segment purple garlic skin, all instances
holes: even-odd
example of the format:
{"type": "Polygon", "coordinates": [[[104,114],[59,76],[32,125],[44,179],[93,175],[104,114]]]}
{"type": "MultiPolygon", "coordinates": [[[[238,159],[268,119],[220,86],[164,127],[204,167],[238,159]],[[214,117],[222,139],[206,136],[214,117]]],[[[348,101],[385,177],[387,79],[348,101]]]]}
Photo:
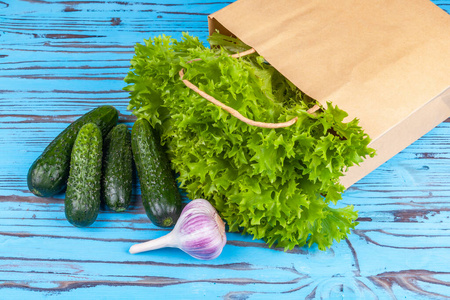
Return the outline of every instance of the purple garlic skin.
{"type": "Polygon", "coordinates": [[[221,253],[226,243],[225,225],[215,209],[207,200],[201,199],[196,199],[188,203],[184,208],[177,222],[172,231],[168,234],[159,238],[143,243],[134,245],[130,248],[129,252],[133,254],[167,247],[173,247],[178,248],[195,258],[202,260],[210,260],[218,257],[221,253]]]}
{"type": "Polygon", "coordinates": [[[195,258],[203,260],[210,260],[216,258],[221,254],[222,250],[226,243],[225,225],[217,212],[207,200],[201,199],[196,199],[187,204],[183,210],[177,223],[173,231],[178,233],[179,248],[195,258]]]}

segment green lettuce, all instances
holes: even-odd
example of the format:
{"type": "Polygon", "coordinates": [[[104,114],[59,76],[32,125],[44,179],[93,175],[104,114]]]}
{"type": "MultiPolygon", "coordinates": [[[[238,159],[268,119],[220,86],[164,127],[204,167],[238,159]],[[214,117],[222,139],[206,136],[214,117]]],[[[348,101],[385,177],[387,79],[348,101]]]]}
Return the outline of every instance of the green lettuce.
{"type": "Polygon", "coordinates": [[[235,39],[216,34],[210,37],[211,48],[205,47],[197,38],[185,33],[180,41],[167,36],[154,37],[135,46],[135,54],[131,61],[131,68],[125,79],[127,85],[124,89],[130,93],[129,109],[139,118],[146,118],[159,132],[174,170],[178,172],[180,185],[191,199],[202,198],[209,200],[228,224],[230,232],[240,231],[287,250],[297,246],[317,244],[319,249],[323,250],[344,238],[356,224],[357,213],[352,206],[339,208],[336,204],[344,190],[338,179],[348,167],[362,162],[364,157],[374,155],[374,150],[367,147],[370,140],[355,120],[345,123],[346,113],[330,103],[314,115],[306,112],[317,102],[303,93],[256,53],[242,58],[231,58],[230,54],[247,50],[248,46],[235,39]],[[290,127],[273,129],[250,126],[209,102],[185,86],[178,75],[181,68],[185,71],[184,79],[188,79],[202,90],[229,106],[239,111],[243,116],[256,121],[275,123],[284,122],[298,116],[298,121],[290,127]]]}

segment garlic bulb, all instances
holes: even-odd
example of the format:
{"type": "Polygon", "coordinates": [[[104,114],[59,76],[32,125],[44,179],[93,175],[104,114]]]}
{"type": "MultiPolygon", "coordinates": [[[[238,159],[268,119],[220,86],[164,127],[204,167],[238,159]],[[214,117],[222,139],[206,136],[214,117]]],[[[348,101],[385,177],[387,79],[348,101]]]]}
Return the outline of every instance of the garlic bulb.
{"type": "Polygon", "coordinates": [[[173,230],[168,234],[164,236],[144,243],[134,245],[128,250],[132,254],[168,247],[173,247],[178,248],[195,258],[203,260],[210,260],[219,256],[226,243],[225,225],[215,209],[207,200],[201,199],[196,199],[188,203],[183,210],[173,230]]]}

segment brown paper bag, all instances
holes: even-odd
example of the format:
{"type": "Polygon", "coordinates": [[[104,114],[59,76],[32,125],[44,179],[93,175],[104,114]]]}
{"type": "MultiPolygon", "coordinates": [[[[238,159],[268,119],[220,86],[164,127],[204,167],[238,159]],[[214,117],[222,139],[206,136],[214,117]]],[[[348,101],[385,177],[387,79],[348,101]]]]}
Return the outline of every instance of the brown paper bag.
{"type": "Polygon", "coordinates": [[[359,118],[361,125],[372,139],[370,147],[377,149],[377,155],[358,166],[350,168],[341,181],[344,186],[348,187],[366,175],[450,116],[450,16],[428,0],[322,0],[318,1],[302,0],[240,0],[209,16],[210,33],[218,30],[223,34],[234,35],[253,48],[301,90],[325,106],[328,101],[349,113],[349,118],[359,118]]]}

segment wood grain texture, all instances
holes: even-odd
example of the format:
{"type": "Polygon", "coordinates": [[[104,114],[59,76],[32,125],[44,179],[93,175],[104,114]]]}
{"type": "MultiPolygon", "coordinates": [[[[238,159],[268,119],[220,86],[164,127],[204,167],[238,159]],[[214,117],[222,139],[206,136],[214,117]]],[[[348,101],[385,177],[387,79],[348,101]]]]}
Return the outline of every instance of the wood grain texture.
{"type": "MultiPolygon", "coordinates": [[[[341,205],[353,204],[359,212],[360,223],[348,239],[323,252],[315,248],[299,248],[286,252],[276,249],[268,249],[264,243],[238,234],[227,234],[228,242],[219,258],[207,262],[195,260],[178,249],[167,249],[131,256],[127,251],[132,244],[161,236],[168,231],[153,226],[146,216],[140,200],[139,184],[135,185],[135,197],[130,209],[122,213],[103,210],[92,227],[82,229],[71,226],[64,217],[63,194],[48,199],[35,197],[27,190],[26,175],[29,167],[50,141],[71,122],[87,111],[102,104],[113,104],[120,112],[120,121],[130,126],[135,119],[127,110],[128,94],[122,90],[135,44],[154,35],[166,34],[179,38],[182,31],[188,31],[205,41],[207,36],[207,15],[229,4],[225,1],[181,0],[128,1],[84,0],[75,1],[53,0],[1,0],[0,5],[0,299],[15,299],[64,298],[69,299],[91,298],[126,299],[174,297],[185,299],[211,298],[242,299],[450,299],[450,118],[346,191],[341,205]]],[[[444,10],[450,13],[450,0],[434,0],[444,10]]]]}

